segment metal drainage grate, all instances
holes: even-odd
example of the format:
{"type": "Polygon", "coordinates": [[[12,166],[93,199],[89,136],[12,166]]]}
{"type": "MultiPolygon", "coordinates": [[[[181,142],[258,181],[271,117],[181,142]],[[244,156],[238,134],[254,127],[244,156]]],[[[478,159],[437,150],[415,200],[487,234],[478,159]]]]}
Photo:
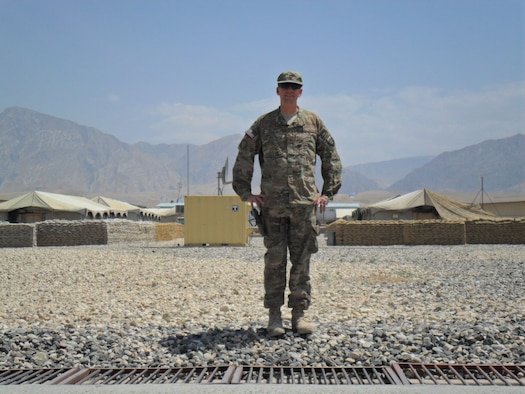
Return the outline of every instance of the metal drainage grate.
{"type": "Polygon", "coordinates": [[[262,367],[240,366],[236,369],[231,383],[268,384],[309,384],[332,385],[354,385],[403,384],[396,373],[389,367],[280,367],[276,366],[272,367],[262,367]]]}
{"type": "Polygon", "coordinates": [[[33,384],[37,383],[41,384],[62,385],[68,384],[75,385],[111,385],[134,384],[160,384],[183,383],[229,383],[230,377],[237,367],[231,366],[218,366],[214,367],[161,368],[112,369],[99,368],[73,369],[10,370],[0,371],[0,385],[33,384]]]}
{"type": "Polygon", "coordinates": [[[217,383],[221,384],[229,383],[229,377],[234,371],[236,367],[222,366],[214,367],[198,367],[176,368],[120,369],[84,369],[69,377],[66,382],[60,384],[70,384],[83,385],[87,384],[106,385],[137,384],[163,384],[186,383],[217,383]]]}
{"type": "Polygon", "coordinates": [[[54,380],[72,370],[56,369],[42,369],[36,370],[0,370],[0,385],[36,384],[46,383],[54,380]]]}
{"type": "Polygon", "coordinates": [[[395,363],[391,366],[365,367],[301,367],[279,366],[215,366],[168,368],[104,369],[104,368],[16,370],[0,370],[0,385],[42,384],[55,385],[112,385],[135,384],[285,384],[316,385],[467,385],[490,386],[525,386],[525,365],[476,365],[395,363]]]}
{"type": "Polygon", "coordinates": [[[394,369],[403,380],[403,384],[446,385],[471,385],[484,386],[488,385],[497,386],[525,386],[525,365],[481,365],[471,364],[467,365],[459,364],[418,364],[401,363],[392,365],[394,369]]]}

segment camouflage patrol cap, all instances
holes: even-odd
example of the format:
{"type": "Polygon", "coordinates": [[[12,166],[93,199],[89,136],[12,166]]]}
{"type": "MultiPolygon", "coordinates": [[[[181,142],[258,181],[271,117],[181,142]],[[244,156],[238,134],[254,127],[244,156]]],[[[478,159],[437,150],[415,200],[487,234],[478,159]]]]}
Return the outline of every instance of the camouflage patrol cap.
{"type": "Polygon", "coordinates": [[[291,71],[286,71],[284,72],[283,72],[278,76],[277,81],[278,84],[283,83],[292,83],[300,85],[303,85],[302,77],[300,73],[299,72],[291,71]]]}

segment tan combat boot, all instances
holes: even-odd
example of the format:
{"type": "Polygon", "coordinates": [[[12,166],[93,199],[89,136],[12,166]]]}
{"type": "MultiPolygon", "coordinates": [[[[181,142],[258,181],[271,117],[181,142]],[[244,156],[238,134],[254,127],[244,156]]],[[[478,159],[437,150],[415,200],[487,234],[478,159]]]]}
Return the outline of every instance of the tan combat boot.
{"type": "Polygon", "coordinates": [[[285,334],[285,330],[283,326],[280,308],[269,308],[269,320],[267,328],[268,335],[272,337],[281,336],[285,334]]]}
{"type": "Polygon", "coordinates": [[[295,308],[292,311],[292,327],[293,331],[301,335],[312,334],[315,329],[314,324],[306,321],[304,317],[304,310],[295,308]]]}

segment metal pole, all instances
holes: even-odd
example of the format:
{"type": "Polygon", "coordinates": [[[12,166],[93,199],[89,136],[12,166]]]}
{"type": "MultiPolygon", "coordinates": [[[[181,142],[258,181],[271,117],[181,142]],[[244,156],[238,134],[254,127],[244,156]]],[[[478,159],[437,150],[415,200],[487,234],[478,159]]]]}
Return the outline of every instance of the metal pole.
{"type": "Polygon", "coordinates": [[[481,209],[483,209],[484,199],[483,201],[484,194],[483,177],[482,175],[480,176],[481,180],[481,209]]]}
{"type": "Polygon", "coordinates": [[[189,197],[190,191],[190,186],[189,169],[190,160],[189,157],[189,145],[187,145],[187,194],[189,197]]]}

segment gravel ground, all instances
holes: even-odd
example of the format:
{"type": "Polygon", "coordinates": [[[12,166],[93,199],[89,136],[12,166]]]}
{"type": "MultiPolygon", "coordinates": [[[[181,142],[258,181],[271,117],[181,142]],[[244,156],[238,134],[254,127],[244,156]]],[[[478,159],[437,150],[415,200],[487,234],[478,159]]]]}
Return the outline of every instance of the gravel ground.
{"type": "Polygon", "coordinates": [[[312,366],[387,365],[393,362],[525,364],[525,245],[396,246],[382,247],[327,246],[320,236],[320,250],[312,259],[313,304],[306,316],[317,324],[317,331],[308,337],[291,333],[290,310],[283,308],[287,333],[283,338],[273,339],[266,336],[267,310],[263,308],[263,286],[262,277],[264,249],[261,238],[253,237],[248,247],[182,247],[180,242],[71,247],[7,248],[0,250],[0,368],[131,367],[162,367],[234,364],[312,366]]]}

